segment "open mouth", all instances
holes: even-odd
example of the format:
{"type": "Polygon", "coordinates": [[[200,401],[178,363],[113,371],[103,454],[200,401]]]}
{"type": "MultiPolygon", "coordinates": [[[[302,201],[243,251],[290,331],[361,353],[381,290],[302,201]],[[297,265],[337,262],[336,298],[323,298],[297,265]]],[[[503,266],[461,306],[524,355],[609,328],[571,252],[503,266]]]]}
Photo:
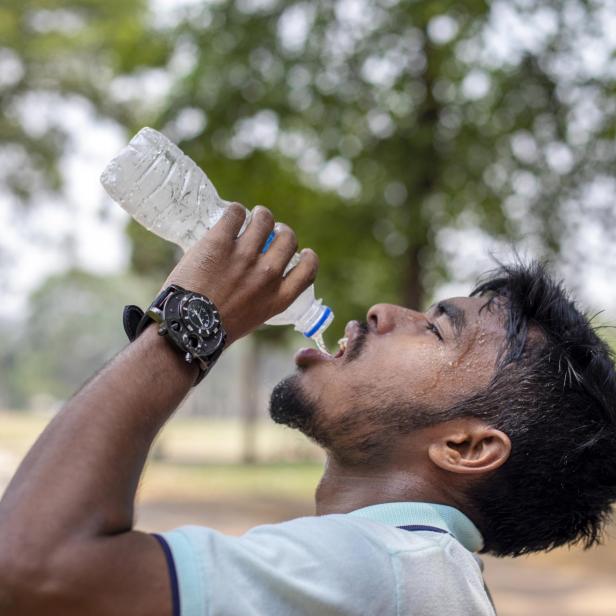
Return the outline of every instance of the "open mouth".
{"type": "Polygon", "coordinates": [[[347,336],[338,340],[338,343],[339,349],[335,355],[334,356],[335,359],[342,357],[346,351],[348,343],[349,338],[347,336]]]}
{"type": "Polygon", "coordinates": [[[295,363],[300,367],[306,367],[316,362],[328,361],[331,362],[343,357],[347,348],[348,338],[344,337],[338,341],[338,350],[335,354],[325,353],[313,347],[300,349],[295,356],[295,363]]]}
{"type": "Polygon", "coordinates": [[[343,358],[353,347],[355,340],[361,333],[361,324],[356,321],[350,321],[345,330],[345,336],[338,340],[338,349],[336,353],[326,353],[313,347],[300,349],[296,354],[294,359],[297,366],[301,368],[305,368],[316,363],[325,362],[331,362],[343,358]]]}

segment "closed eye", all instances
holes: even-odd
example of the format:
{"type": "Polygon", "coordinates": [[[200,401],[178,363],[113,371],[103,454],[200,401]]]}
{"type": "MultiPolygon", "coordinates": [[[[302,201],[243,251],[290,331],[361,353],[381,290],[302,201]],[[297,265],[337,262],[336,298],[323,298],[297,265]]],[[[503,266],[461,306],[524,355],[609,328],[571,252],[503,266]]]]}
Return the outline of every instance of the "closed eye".
{"type": "Polygon", "coordinates": [[[431,322],[428,322],[426,326],[427,329],[435,334],[440,341],[444,341],[443,337],[435,324],[431,322]]]}

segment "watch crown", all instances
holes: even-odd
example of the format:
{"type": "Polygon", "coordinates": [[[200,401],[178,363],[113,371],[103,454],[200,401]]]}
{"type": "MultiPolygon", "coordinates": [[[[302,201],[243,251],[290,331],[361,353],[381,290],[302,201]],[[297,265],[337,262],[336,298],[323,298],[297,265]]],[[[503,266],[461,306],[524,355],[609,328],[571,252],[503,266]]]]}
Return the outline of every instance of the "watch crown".
{"type": "Polygon", "coordinates": [[[190,364],[191,364],[193,359],[192,355],[188,352],[187,352],[185,356],[185,361],[190,364]]]}
{"type": "Polygon", "coordinates": [[[158,332],[159,335],[162,336],[167,334],[168,332],[167,326],[166,324],[162,324],[159,329],[158,332]]]}

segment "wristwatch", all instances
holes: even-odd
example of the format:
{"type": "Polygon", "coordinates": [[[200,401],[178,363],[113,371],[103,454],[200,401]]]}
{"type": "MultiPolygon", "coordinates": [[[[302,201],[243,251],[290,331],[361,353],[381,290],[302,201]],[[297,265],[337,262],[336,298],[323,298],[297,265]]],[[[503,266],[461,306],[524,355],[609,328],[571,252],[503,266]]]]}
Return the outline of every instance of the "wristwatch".
{"type": "Polygon", "coordinates": [[[210,299],[196,292],[188,291],[177,285],[173,284],[163,290],[156,298],[145,312],[135,305],[124,306],[123,321],[124,329],[130,341],[134,341],[152,322],[158,323],[158,333],[162,336],[166,336],[171,343],[183,353],[185,361],[191,365],[194,361],[199,365],[200,373],[194,385],[196,385],[205,377],[222,353],[226,340],[226,333],[222,325],[218,310],[210,299]]]}

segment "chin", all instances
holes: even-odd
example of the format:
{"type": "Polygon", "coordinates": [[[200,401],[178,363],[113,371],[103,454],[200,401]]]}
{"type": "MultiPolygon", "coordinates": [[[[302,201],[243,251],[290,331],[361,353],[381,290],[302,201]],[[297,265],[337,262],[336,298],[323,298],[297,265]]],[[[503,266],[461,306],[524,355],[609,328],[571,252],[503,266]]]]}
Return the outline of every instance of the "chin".
{"type": "Polygon", "coordinates": [[[270,399],[269,412],[273,422],[303,431],[313,420],[315,413],[315,405],[309,400],[302,387],[301,382],[301,373],[285,378],[274,387],[270,399]]]}

